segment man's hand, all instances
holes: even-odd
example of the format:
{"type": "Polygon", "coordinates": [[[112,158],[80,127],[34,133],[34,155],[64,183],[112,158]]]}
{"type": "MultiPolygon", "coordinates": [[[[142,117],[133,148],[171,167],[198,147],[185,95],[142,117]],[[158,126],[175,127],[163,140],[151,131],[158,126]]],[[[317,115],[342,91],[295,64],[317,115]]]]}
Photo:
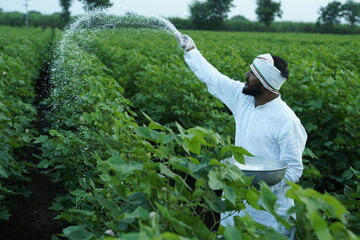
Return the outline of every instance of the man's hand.
{"type": "Polygon", "coordinates": [[[176,38],[178,42],[180,47],[186,51],[189,51],[196,48],[196,46],[192,38],[185,34],[181,34],[180,32],[174,36],[176,37],[176,38]]]}

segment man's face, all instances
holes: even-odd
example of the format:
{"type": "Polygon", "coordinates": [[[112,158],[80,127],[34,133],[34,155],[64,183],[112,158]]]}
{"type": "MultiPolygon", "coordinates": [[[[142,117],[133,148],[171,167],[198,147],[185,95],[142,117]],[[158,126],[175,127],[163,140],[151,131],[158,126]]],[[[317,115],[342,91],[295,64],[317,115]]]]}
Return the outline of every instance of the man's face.
{"type": "Polygon", "coordinates": [[[250,70],[245,74],[245,78],[246,82],[245,81],[245,86],[242,91],[243,94],[254,96],[259,96],[263,94],[262,84],[261,83],[252,71],[250,70]]]}

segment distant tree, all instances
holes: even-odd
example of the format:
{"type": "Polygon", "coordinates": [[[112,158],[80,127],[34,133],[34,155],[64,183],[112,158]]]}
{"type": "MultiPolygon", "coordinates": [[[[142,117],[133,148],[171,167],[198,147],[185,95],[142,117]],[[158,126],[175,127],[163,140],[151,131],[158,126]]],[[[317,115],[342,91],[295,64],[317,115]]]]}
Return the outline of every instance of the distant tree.
{"type": "Polygon", "coordinates": [[[208,0],[205,2],[200,2],[196,0],[190,5],[190,9],[191,19],[196,29],[221,29],[224,24],[224,20],[226,20],[231,7],[233,7],[232,0],[208,0]]]}
{"type": "Polygon", "coordinates": [[[100,7],[101,8],[107,8],[112,6],[113,4],[108,0],[78,0],[85,4],[84,8],[86,11],[90,11],[100,7]]]}
{"type": "Polygon", "coordinates": [[[230,10],[234,5],[232,4],[233,0],[208,0],[209,20],[210,25],[212,29],[219,29],[223,27],[224,22],[227,18],[228,17],[228,13],[230,10]]]}
{"type": "MultiPolygon", "coordinates": [[[[93,10],[96,8],[101,7],[108,8],[106,7],[111,7],[112,5],[110,2],[110,0],[78,0],[83,3],[85,4],[84,9],[87,11],[93,10]]],[[[64,23],[64,27],[70,20],[70,8],[72,0],[60,0],[60,5],[62,8],[62,18],[64,23]]]]}
{"type": "Polygon", "coordinates": [[[319,12],[318,12],[320,15],[318,19],[318,22],[330,25],[338,24],[341,22],[342,12],[342,6],[341,2],[335,1],[328,3],[328,5],[324,7],[320,7],[319,12]]]}
{"type": "Polygon", "coordinates": [[[342,15],[348,23],[352,26],[353,26],[358,22],[360,22],[360,3],[357,3],[351,0],[349,0],[344,4],[342,6],[342,15]]]}
{"type": "Polygon", "coordinates": [[[267,27],[271,25],[271,24],[274,20],[276,16],[281,18],[282,16],[281,4],[280,2],[278,3],[271,0],[257,0],[257,3],[258,7],[257,7],[255,12],[256,12],[259,22],[264,23],[267,27]]]}
{"type": "Polygon", "coordinates": [[[69,23],[70,19],[70,9],[69,11],[71,4],[71,0],[60,0],[60,5],[62,8],[61,16],[62,20],[62,24],[61,24],[62,26],[60,27],[63,27],[67,25],[69,23]]]}
{"type": "Polygon", "coordinates": [[[208,16],[208,12],[209,12],[208,8],[208,4],[207,2],[203,2],[195,1],[189,6],[190,10],[190,18],[193,23],[194,27],[197,29],[206,29],[206,27],[208,16]]]}
{"type": "Polygon", "coordinates": [[[231,20],[236,20],[245,21],[249,21],[247,18],[241,15],[236,15],[232,17],[231,20]]]}

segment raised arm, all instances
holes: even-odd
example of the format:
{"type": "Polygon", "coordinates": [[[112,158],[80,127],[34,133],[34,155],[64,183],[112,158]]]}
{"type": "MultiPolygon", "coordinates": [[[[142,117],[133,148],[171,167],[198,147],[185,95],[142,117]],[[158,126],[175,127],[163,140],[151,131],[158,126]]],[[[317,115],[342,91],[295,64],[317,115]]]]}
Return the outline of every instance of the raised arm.
{"type": "Polygon", "coordinates": [[[185,35],[182,35],[177,37],[180,47],[184,49],[185,51],[184,57],[186,62],[190,68],[199,79],[203,82],[207,84],[208,90],[209,92],[221,101],[234,113],[236,104],[238,98],[242,96],[242,90],[245,84],[238,81],[235,81],[226,76],[222,74],[206,60],[198,50],[193,40],[189,36],[185,35]]]}

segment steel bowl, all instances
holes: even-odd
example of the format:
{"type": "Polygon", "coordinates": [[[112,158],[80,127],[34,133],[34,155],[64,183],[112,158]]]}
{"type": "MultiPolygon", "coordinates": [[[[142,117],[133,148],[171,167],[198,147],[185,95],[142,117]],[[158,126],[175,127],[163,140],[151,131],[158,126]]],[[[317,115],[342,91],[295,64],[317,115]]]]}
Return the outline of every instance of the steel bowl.
{"type": "Polygon", "coordinates": [[[252,185],[258,187],[260,181],[264,181],[268,186],[273,186],[279,183],[284,177],[288,164],[275,159],[264,158],[256,157],[246,157],[245,160],[245,165],[237,162],[235,163],[246,176],[254,176],[252,183],[252,185]]]}

